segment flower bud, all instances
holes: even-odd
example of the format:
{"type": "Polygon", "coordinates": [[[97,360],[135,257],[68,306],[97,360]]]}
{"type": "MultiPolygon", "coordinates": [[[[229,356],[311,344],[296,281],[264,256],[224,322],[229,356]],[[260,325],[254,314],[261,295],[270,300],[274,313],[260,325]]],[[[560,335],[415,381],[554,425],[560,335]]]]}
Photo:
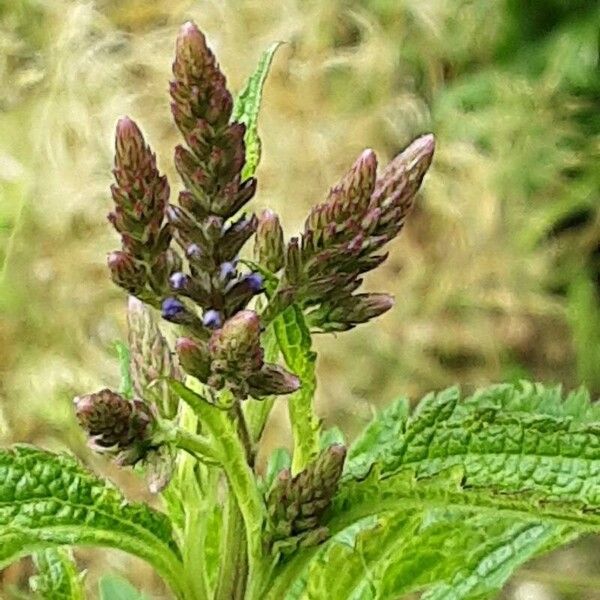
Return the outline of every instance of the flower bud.
{"type": "Polygon", "coordinates": [[[435,137],[431,134],[427,134],[416,139],[403,151],[394,158],[383,171],[377,180],[371,201],[371,207],[380,206],[385,210],[392,206],[398,206],[403,208],[402,218],[406,216],[412,206],[414,197],[432,161],[435,148],[435,137]]]}
{"type": "Polygon", "coordinates": [[[251,375],[248,379],[250,395],[256,398],[259,398],[270,395],[284,395],[292,393],[298,390],[301,384],[299,378],[278,365],[268,364],[264,364],[260,371],[251,375]]]}
{"type": "Polygon", "coordinates": [[[210,309],[204,312],[202,321],[205,326],[210,329],[215,329],[219,328],[222,324],[222,316],[220,312],[214,309],[210,309]]]}
{"type": "Polygon", "coordinates": [[[257,224],[257,220],[255,214],[249,217],[243,216],[239,219],[228,226],[224,232],[218,246],[217,253],[221,261],[231,261],[237,256],[243,246],[256,230],[257,224]]]}
{"type": "Polygon", "coordinates": [[[320,543],[327,537],[327,530],[321,526],[322,516],[329,507],[334,496],[341,476],[346,455],[345,446],[335,444],[321,452],[317,459],[305,469],[292,478],[288,470],[281,471],[267,497],[267,508],[269,517],[268,534],[271,544],[275,541],[293,537],[302,544],[309,545],[320,543]]]}
{"type": "Polygon", "coordinates": [[[277,214],[270,210],[266,210],[259,216],[255,239],[254,255],[259,264],[274,273],[283,268],[285,257],[285,249],[283,232],[279,218],[277,214]]]}
{"type": "Polygon", "coordinates": [[[203,382],[206,382],[210,373],[210,354],[206,342],[194,340],[188,337],[179,337],[176,342],[176,350],[180,366],[189,374],[203,382]]]}
{"type": "Polygon", "coordinates": [[[162,302],[161,309],[162,318],[172,323],[189,327],[195,334],[202,338],[207,337],[207,332],[201,320],[194,314],[179,300],[172,297],[168,297],[162,302]]]}
{"type": "Polygon", "coordinates": [[[174,361],[168,344],[161,332],[154,316],[154,311],[150,309],[135,297],[129,296],[127,317],[128,327],[128,338],[131,357],[131,373],[136,395],[154,406],[163,417],[172,418],[176,415],[179,399],[171,390],[164,378],[172,378],[179,379],[181,374],[174,361]]]}
{"type": "Polygon", "coordinates": [[[356,294],[347,296],[333,302],[325,304],[307,315],[307,320],[312,327],[318,327],[324,331],[343,331],[353,328],[356,324],[364,323],[385,313],[394,305],[394,298],[387,294],[356,294]]]}
{"type": "Polygon", "coordinates": [[[114,251],[109,254],[107,258],[107,262],[113,282],[127,291],[133,294],[139,293],[144,287],[146,280],[146,273],[144,267],[140,264],[129,254],[123,251],[114,251]]]}
{"type": "Polygon", "coordinates": [[[219,276],[223,282],[227,282],[236,277],[237,271],[234,262],[225,262],[220,265],[219,270],[219,276]]]}
{"type": "Polygon", "coordinates": [[[213,332],[209,344],[212,361],[211,368],[212,373],[208,383],[218,389],[227,386],[240,397],[246,397],[248,393],[248,377],[262,368],[263,362],[263,353],[260,343],[260,335],[261,329],[259,317],[254,311],[244,310],[239,312],[225,322],[223,327],[213,332]]]}
{"type": "Polygon", "coordinates": [[[155,419],[149,407],[139,400],[127,400],[120,395],[108,389],[104,389],[96,393],[79,396],[74,401],[76,414],[80,425],[88,435],[90,446],[99,453],[111,453],[120,465],[131,465],[143,458],[150,447],[155,419]]]}
{"type": "Polygon", "coordinates": [[[225,305],[227,314],[234,314],[245,307],[252,298],[263,291],[264,279],[259,273],[251,273],[232,283],[232,285],[226,289],[225,296],[225,305]]]}
{"type": "Polygon", "coordinates": [[[169,280],[172,290],[176,291],[180,291],[185,290],[186,286],[188,285],[190,280],[189,276],[181,272],[175,272],[170,276],[169,280]]]}
{"type": "Polygon", "coordinates": [[[233,106],[233,100],[226,88],[225,78],[218,67],[215,57],[207,45],[205,37],[193,22],[188,22],[181,27],[176,45],[176,56],[173,65],[174,80],[171,85],[172,108],[175,121],[184,135],[189,134],[194,130],[199,119],[204,120],[214,127],[222,127],[229,122],[233,106]]]}

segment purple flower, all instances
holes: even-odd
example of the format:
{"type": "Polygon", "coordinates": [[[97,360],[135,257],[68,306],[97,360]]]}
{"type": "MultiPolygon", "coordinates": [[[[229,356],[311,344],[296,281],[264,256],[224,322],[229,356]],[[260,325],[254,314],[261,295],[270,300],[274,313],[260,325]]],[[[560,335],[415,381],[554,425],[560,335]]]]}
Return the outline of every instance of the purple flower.
{"type": "Polygon", "coordinates": [[[186,252],[186,256],[189,258],[200,258],[202,254],[202,251],[199,245],[195,243],[192,243],[187,247],[186,252]]]}
{"type": "Polygon", "coordinates": [[[220,277],[223,281],[227,281],[233,278],[236,274],[236,268],[232,262],[225,262],[220,265],[220,277]]]}
{"type": "Polygon", "coordinates": [[[186,287],[189,282],[189,277],[185,274],[181,272],[176,272],[171,275],[169,280],[172,289],[176,291],[180,291],[186,288],[186,287]]]}
{"type": "Polygon", "coordinates": [[[162,304],[162,315],[164,319],[171,320],[176,319],[180,315],[186,311],[185,307],[180,301],[175,298],[169,297],[164,300],[162,304]]]}
{"type": "Polygon", "coordinates": [[[203,318],[203,324],[207,327],[213,329],[219,328],[222,324],[222,318],[220,313],[216,310],[211,309],[204,312],[203,318]]]}
{"type": "Polygon", "coordinates": [[[245,277],[245,281],[247,282],[248,286],[252,292],[257,293],[263,290],[264,279],[262,275],[258,273],[253,273],[245,277]]]}

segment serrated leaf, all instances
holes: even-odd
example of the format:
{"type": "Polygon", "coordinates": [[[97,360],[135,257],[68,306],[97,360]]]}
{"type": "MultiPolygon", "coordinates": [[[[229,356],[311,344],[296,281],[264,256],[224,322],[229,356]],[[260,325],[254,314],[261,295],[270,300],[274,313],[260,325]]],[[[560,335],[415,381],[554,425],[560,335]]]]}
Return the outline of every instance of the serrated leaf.
{"type": "Polygon", "coordinates": [[[261,153],[261,142],[258,132],[258,119],[263,89],[274,55],[281,43],[276,41],[262,55],[255,71],[248,80],[235,102],[232,117],[233,121],[241,122],[246,125],[246,132],[244,138],[246,153],[246,161],[242,173],[242,178],[245,179],[253,176],[259,164],[261,153]]]}
{"type": "Polygon", "coordinates": [[[148,561],[172,588],[178,597],[183,597],[181,565],[177,548],[173,540],[171,524],[167,516],[141,503],[128,503],[116,488],[87,471],[72,457],[64,454],[55,454],[27,446],[17,446],[0,452],[0,569],[23,556],[51,547],[66,545],[81,545],[104,546],[120,549],[148,561]]]}
{"type": "Polygon", "coordinates": [[[405,398],[399,398],[375,416],[359,437],[354,442],[349,450],[345,466],[345,473],[351,474],[357,478],[365,475],[373,464],[386,453],[390,445],[394,443],[402,433],[409,415],[409,401],[405,398]]]}
{"type": "Polygon", "coordinates": [[[36,596],[44,600],[85,600],[85,594],[82,583],[82,574],[78,572],[76,565],[69,551],[62,548],[50,548],[37,552],[33,556],[33,561],[38,573],[30,578],[30,586],[36,596]]]}
{"type": "Polygon", "coordinates": [[[326,449],[332,445],[336,444],[345,445],[345,438],[343,432],[338,427],[334,426],[322,432],[320,438],[320,450],[326,449]]]}
{"type": "Polygon", "coordinates": [[[597,419],[597,409],[581,390],[562,399],[559,389],[524,383],[519,386],[494,386],[462,400],[456,387],[424,398],[408,420],[400,409],[396,426],[393,417],[374,422],[355,446],[354,457],[371,457],[369,439],[377,450],[377,462],[364,474],[364,461],[348,470],[326,523],[334,537],[320,548],[302,551],[279,566],[266,598],[316,598],[327,580],[328,599],[393,599],[409,592],[429,589],[429,600],[457,600],[486,597],[497,591],[517,568],[531,557],[574,539],[578,534],[600,530],[600,423],[597,419]],[[334,543],[339,534],[370,517],[378,518],[375,526],[363,528],[351,547],[334,543]],[[396,436],[380,446],[376,432],[396,430],[396,436]]]}
{"type": "Polygon", "coordinates": [[[316,353],[312,351],[310,333],[306,324],[301,310],[295,306],[291,306],[276,318],[273,323],[274,329],[281,352],[289,369],[301,379],[301,388],[296,392],[288,396],[288,407],[291,425],[294,438],[294,448],[292,466],[292,472],[296,474],[315,458],[319,450],[320,424],[315,415],[313,403],[316,386],[316,353]]]}
{"type": "Polygon", "coordinates": [[[444,509],[423,511],[413,509],[380,518],[371,529],[361,531],[352,547],[333,543],[328,551],[312,561],[301,594],[295,598],[314,599],[319,598],[319,590],[327,586],[329,598],[333,600],[368,600],[393,599],[429,588],[437,600],[486,596],[499,590],[515,568],[545,548],[549,540],[563,542],[570,539],[567,529],[548,524],[513,522],[474,513],[466,518],[464,514],[448,512],[444,509]]]}
{"type": "Polygon", "coordinates": [[[148,600],[148,597],[140,592],[130,583],[125,579],[121,577],[113,575],[104,575],[99,582],[99,592],[100,600],[148,600]]]}

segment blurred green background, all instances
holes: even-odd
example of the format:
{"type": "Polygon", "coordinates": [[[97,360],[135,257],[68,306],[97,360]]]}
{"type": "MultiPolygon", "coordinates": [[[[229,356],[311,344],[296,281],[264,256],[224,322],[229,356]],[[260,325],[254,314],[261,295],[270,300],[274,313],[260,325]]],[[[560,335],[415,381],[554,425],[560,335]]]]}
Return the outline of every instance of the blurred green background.
{"type": "MultiPolygon", "coordinates": [[[[239,88],[262,52],[274,40],[284,41],[267,85],[260,125],[264,149],[255,208],[270,206],[281,213],[288,235],[298,230],[309,207],[319,201],[366,145],[375,148],[383,164],[420,132],[435,131],[439,147],[416,209],[385,266],[367,279],[367,288],[396,294],[396,308],[379,321],[336,337],[319,337],[319,410],[326,424],[338,423],[350,437],[369,419],[373,409],[404,393],[415,399],[425,392],[459,382],[466,390],[495,381],[530,378],[571,387],[584,383],[596,397],[600,394],[600,2],[594,0],[113,0],[0,0],[0,441],[29,441],[51,448],[69,447],[87,462],[128,486],[131,497],[146,497],[141,482],[91,457],[73,423],[70,404],[75,394],[118,382],[113,341],[124,338],[124,296],[107,278],[104,255],[119,244],[107,221],[114,123],[126,113],[140,122],[175,190],[179,184],[169,159],[178,137],[169,117],[167,84],[177,28],[192,17],[206,33],[235,91],[239,88]]],[[[600,560],[597,540],[585,540],[519,572],[504,592],[508,599],[600,599],[600,560]]],[[[79,554],[92,587],[98,572],[106,569],[126,574],[155,598],[165,597],[143,564],[114,553],[93,551],[79,554]]],[[[3,572],[0,598],[11,598],[28,576],[27,562],[3,572]]],[[[269,445],[289,443],[281,405],[269,429],[269,445]]]]}

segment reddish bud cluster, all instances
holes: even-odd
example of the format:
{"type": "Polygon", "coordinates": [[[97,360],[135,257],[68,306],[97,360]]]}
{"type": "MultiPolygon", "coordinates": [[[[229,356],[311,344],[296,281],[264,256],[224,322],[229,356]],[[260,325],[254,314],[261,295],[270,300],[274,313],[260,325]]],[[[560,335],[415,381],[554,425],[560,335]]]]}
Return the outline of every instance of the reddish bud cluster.
{"type": "Polygon", "coordinates": [[[380,315],[392,306],[392,297],[380,294],[353,294],[362,282],[361,275],[380,265],[388,257],[381,249],[399,234],[412,207],[415,195],[431,162],[434,149],[433,135],[426,135],[417,139],[391,162],[378,178],[376,156],[372,150],[365,150],[336,187],[332,188],[326,201],[312,209],[306,221],[304,230],[300,237],[291,239],[286,250],[284,275],[265,315],[269,320],[294,301],[309,310],[307,316],[309,324],[325,331],[342,331],[380,315]]]}
{"type": "Polygon", "coordinates": [[[217,389],[227,388],[238,398],[243,399],[250,395],[257,398],[269,395],[281,395],[296,391],[300,385],[298,378],[277,365],[264,363],[264,354],[260,344],[261,325],[259,317],[254,311],[242,310],[233,316],[213,332],[208,343],[186,337],[177,340],[176,348],[180,363],[185,370],[202,381],[217,389]]]}
{"type": "Polygon", "coordinates": [[[171,237],[170,228],[165,219],[165,213],[168,202],[169,188],[166,177],[160,175],[156,165],[156,159],[138,127],[131,119],[125,117],[118,122],[116,133],[114,177],[116,182],[111,188],[115,208],[109,215],[109,219],[117,231],[121,234],[122,250],[111,253],[108,258],[108,265],[114,282],[132,294],[156,306],[168,290],[168,277],[171,271],[179,267],[181,261],[169,248],[171,237]]]}
{"type": "Polygon", "coordinates": [[[321,452],[318,458],[293,478],[288,468],[281,471],[267,497],[267,504],[269,516],[269,527],[268,536],[271,543],[292,538],[304,546],[317,544],[328,536],[327,530],[320,525],[322,516],[328,508],[335,493],[341,476],[346,455],[346,448],[341,445],[335,444],[321,452]]]}
{"type": "Polygon", "coordinates": [[[152,445],[151,440],[155,418],[147,404],[139,400],[128,400],[119,394],[108,389],[104,389],[98,392],[77,397],[74,401],[76,414],[80,425],[89,436],[89,445],[98,452],[109,454],[115,457],[115,461],[121,465],[133,465],[144,457],[152,445]]]}

